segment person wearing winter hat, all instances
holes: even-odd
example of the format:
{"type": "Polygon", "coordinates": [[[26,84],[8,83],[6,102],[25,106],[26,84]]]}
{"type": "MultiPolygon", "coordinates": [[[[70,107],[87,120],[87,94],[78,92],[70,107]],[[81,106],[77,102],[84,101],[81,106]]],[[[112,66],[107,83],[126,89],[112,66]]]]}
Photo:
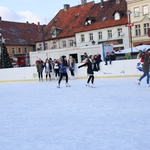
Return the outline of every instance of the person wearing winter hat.
{"type": "Polygon", "coordinates": [[[110,53],[108,51],[106,54],[105,61],[105,65],[109,64],[107,62],[109,61],[111,65],[111,60],[110,53]]]}
{"type": "Polygon", "coordinates": [[[60,59],[60,70],[59,68],[60,77],[58,81],[58,86],[56,87],[60,88],[60,84],[63,77],[67,78],[66,79],[66,87],[70,87],[70,85],[68,83],[68,72],[67,74],[68,63],[66,58],[67,57],[63,55],[60,59]]]}

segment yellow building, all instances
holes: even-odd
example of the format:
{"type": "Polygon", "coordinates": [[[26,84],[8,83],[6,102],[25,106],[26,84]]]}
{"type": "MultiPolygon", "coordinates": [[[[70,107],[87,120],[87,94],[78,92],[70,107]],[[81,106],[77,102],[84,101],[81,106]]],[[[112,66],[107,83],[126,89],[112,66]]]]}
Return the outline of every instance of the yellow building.
{"type": "Polygon", "coordinates": [[[150,0],[127,0],[127,4],[128,8],[127,9],[129,13],[128,14],[128,21],[134,26],[129,27],[129,31],[131,28],[131,33],[130,35],[132,39],[131,38],[131,43],[135,46],[139,45],[148,44],[150,45],[150,37],[148,35],[148,31],[150,27],[150,0]]]}

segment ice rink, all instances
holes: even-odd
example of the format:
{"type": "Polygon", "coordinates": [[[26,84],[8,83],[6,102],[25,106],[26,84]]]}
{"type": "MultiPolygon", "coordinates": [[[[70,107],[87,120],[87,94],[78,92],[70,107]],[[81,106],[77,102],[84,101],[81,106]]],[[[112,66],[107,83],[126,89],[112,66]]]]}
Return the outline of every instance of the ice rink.
{"type": "Polygon", "coordinates": [[[0,82],[0,150],[150,150],[150,89],[147,88],[145,78],[142,82],[141,86],[137,86],[134,82],[138,78],[98,78],[94,80],[96,88],[90,88],[85,86],[87,79],[69,80],[70,87],[65,87],[65,81],[61,81],[61,88],[57,88],[57,81],[48,81],[40,82],[36,81],[32,82],[0,82]]]}

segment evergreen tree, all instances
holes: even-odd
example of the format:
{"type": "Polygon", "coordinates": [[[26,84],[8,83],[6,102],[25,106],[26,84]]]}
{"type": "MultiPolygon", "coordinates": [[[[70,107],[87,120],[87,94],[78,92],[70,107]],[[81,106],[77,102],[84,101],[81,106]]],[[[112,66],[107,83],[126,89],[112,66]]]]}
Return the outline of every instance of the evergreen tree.
{"type": "Polygon", "coordinates": [[[12,68],[13,67],[11,61],[11,60],[7,51],[7,49],[5,44],[2,39],[1,50],[1,55],[0,64],[0,68],[12,68]]]}

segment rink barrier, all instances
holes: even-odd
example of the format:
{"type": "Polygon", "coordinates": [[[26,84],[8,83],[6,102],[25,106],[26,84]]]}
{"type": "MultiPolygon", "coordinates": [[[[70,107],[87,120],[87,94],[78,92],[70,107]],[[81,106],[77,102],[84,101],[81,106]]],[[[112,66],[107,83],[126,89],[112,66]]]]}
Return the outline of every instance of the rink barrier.
{"type": "MultiPolygon", "coordinates": [[[[135,59],[131,60],[121,60],[113,61],[111,65],[108,62],[108,65],[105,65],[105,62],[101,62],[100,65],[100,71],[96,72],[94,72],[95,78],[110,78],[129,77],[138,77],[143,73],[136,69],[136,65],[139,61],[138,59],[135,59]]],[[[38,76],[37,71],[35,66],[30,66],[32,67],[20,67],[16,68],[0,69],[0,82],[14,82],[19,81],[17,82],[24,81],[38,81],[38,76]]],[[[83,79],[87,78],[87,67],[83,67],[79,69],[77,67],[83,63],[79,63],[75,65],[75,78],[78,79],[83,79]]],[[[54,71],[52,71],[51,76],[52,78],[50,79],[55,80],[54,75],[54,71]]],[[[44,69],[43,73],[44,81],[45,79],[45,71],[44,69]]],[[[68,75],[70,79],[70,73],[68,69],[68,75]]]]}

